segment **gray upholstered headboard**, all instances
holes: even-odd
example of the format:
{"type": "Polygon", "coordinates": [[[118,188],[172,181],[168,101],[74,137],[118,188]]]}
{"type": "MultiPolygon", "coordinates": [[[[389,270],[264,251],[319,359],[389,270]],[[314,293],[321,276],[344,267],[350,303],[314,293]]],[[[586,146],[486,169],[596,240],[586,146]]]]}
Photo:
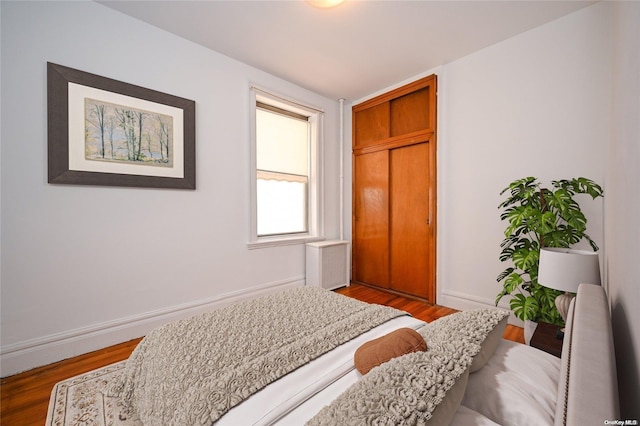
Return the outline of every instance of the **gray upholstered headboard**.
{"type": "Polygon", "coordinates": [[[571,304],[563,345],[560,382],[555,422],[555,426],[567,426],[593,424],[605,424],[604,421],[619,419],[619,407],[615,355],[609,309],[606,295],[602,287],[590,284],[581,284],[576,297],[571,304]]]}

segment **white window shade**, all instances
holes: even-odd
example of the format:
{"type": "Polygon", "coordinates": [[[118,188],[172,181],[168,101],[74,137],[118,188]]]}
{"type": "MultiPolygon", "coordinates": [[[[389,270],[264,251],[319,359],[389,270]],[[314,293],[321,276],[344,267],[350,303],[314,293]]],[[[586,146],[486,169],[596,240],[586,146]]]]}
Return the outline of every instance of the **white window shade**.
{"type": "Polygon", "coordinates": [[[257,173],[257,180],[284,181],[289,182],[308,183],[308,177],[301,175],[283,174],[281,173],[258,170],[257,173]]]}
{"type": "MultiPolygon", "coordinates": [[[[309,149],[308,145],[309,125],[308,121],[293,118],[262,109],[256,109],[256,125],[261,130],[257,136],[256,147],[257,170],[264,172],[274,172],[280,174],[286,174],[302,176],[308,176],[309,166],[309,149]]],[[[275,174],[263,174],[258,178],[265,179],[276,179],[275,174]]]]}

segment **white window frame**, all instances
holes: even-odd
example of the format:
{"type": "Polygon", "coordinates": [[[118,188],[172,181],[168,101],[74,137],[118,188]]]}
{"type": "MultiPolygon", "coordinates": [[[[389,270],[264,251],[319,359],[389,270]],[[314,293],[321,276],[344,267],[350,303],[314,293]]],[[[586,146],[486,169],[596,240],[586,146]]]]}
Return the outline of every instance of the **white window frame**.
{"type": "Polygon", "coordinates": [[[322,157],[324,114],[322,109],[297,101],[251,85],[250,90],[250,112],[249,116],[250,126],[250,174],[250,228],[248,245],[250,249],[274,246],[297,244],[303,244],[324,239],[324,225],[322,203],[323,196],[322,181],[323,158],[322,157]],[[309,117],[310,131],[309,173],[308,180],[308,229],[306,233],[265,236],[258,236],[257,231],[257,169],[256,138],[256,102],[264,103],[309,117]]]}

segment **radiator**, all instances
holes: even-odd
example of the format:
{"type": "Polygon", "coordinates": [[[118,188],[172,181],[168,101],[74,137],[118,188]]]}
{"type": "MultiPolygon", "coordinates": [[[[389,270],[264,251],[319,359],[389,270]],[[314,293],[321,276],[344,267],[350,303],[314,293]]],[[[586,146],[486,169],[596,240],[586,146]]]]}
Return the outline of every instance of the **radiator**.
{"type": "Polygon", "coordinates": [[[349,266],[349,243],[346,241],[334,240],[336,241],[325,241],[309,243],[306,244],[306,285],[318,286],[330,290],[349,285],[350,281],[349,266]]]}

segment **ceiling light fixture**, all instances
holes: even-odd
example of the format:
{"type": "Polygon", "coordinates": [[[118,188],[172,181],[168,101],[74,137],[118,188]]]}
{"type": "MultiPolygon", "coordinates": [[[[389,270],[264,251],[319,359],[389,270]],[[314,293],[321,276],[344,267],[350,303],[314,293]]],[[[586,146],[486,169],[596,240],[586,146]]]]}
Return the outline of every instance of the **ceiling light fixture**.
{"type": "Polygon", "coordinates": [[[309,4],[315,7],[327,9],[328,8],[332,8],[337,6],[344,2],[346,0],[306,0],[309,4]]]}

